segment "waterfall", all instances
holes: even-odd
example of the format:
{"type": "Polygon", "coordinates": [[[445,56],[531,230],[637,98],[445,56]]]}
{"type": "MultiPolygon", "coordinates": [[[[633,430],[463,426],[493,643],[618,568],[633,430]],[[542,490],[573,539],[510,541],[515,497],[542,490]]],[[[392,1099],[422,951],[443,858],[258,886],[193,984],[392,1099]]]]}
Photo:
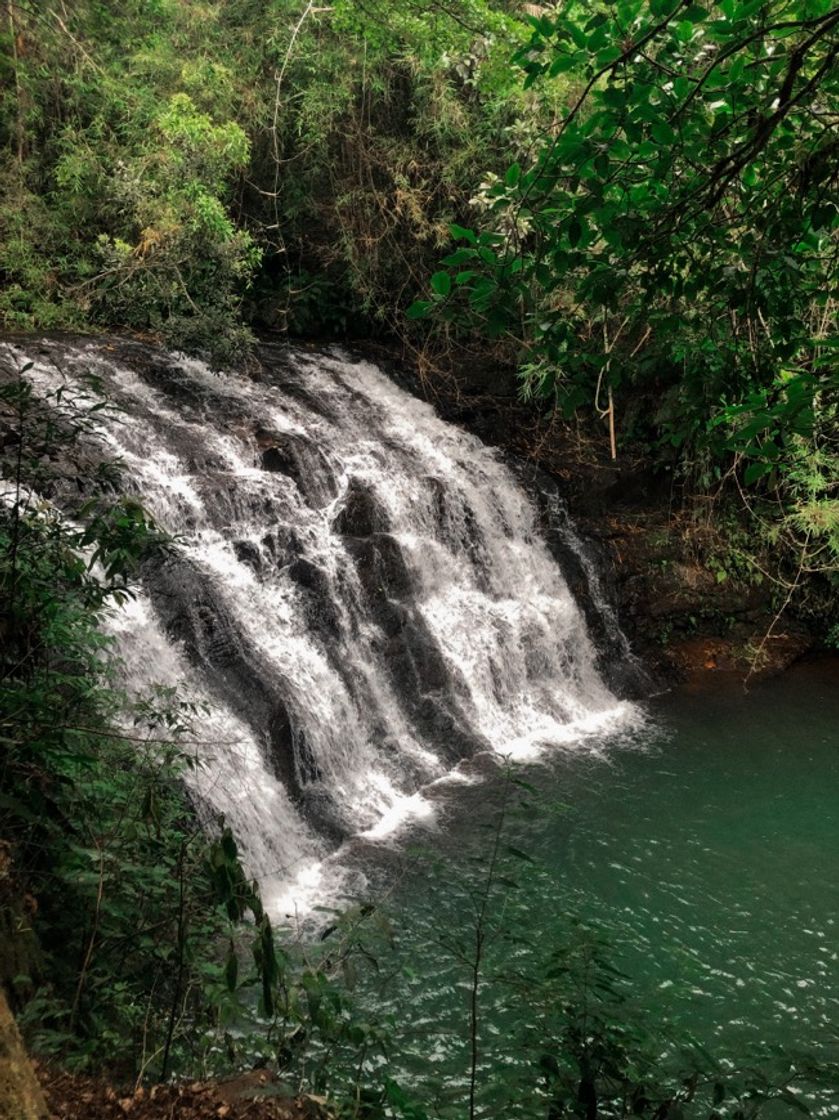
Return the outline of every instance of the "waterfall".
{"type": "Polygon", "coordinates": [[[539,531],[535,507],[499,455],[397,386],[375,366],[342,353],[265,345],[258,377],[214,372],[201,362],[122,341],[115,344],[52,342],[3,345],[5,363],[34,362],[27,375],[43,391],[94,374],[118,411],[104,413],[94,443],[100,455],[120,461],[123,483],[177,540],[171,558],[144,567],[141,593],[110,620],[132,689],[171,685],[198,708],[198,762],[188,781],[207,819],[223,816],[237,836],[250,872],[278,899],[292,884],[317,884],[324,857],[351,836],[384,837],[409,815],[430,811],[421,790],[454,771],[460,761],[486,750],[525,760],[548,748],[576,748],[631,720],[634,709],[614,696],[604,682],[585,620],[539,531]]]}

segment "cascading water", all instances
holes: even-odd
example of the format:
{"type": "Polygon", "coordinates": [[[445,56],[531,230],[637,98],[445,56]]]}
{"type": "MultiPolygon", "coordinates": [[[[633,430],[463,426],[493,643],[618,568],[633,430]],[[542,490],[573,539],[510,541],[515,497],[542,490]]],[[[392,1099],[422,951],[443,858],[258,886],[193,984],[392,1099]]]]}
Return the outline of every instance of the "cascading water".
{"type": "Polygon", "coordinates": [[[418,791],[452,771],[459,761],[485,749],[523,759],[548,746],[579,744],[632,719],[633,706],[619,702],[602,681],[584,619],[537,529],[535,510],[507,466],[478,439],[445,422],[374,367],[341,354],[265,347],[260,379],[212,372],[203,364],[134,344],[4,345],[7,364],[35,363],[26,376],[44,390],[95,372],[120,413],[103,417],[98,451],[122,462],[124,483],[178,541],[173,557],[145,568],[142,593],[112,619],[132,687],[177,686],[181,696],[202,706],[198,767],[189,779],[203,813],[227,819],[268,899],[317,880],[323,856],[351,835],[383,836],[407,816],[429,808],[418,791]]]}

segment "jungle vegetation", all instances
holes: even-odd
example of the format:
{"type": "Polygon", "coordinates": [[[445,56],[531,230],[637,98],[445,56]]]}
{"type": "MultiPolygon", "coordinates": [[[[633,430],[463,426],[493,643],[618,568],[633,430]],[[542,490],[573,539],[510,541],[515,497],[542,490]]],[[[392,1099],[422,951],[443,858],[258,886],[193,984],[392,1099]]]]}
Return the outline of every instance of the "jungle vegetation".
{"type": "MultiPolygon", "coordinates": [[[[577,417],[612,457],[629,443],[715,510],[738,511],[726,566],[773,585],[778,613],[795,601],[835,644],[839,639],[839,372],[836,329],[839,142],[839,9],[826,0],[567,0],[543,5],[504,0],[136,0],[3,0],[0,30],[0,323],[6,331],[107,330],[139,332],[223,363],[246,363],[259,330],[308,337],[391,337],[436,369],[468,347],[490,362],[514,364],[531,408],[577,417]]],[[[0,824],[4,933],[16,932],[2,974],[35,1046],[78,1067],[111,1067],[130,1080],[212,1070],[256,1056],[228,1026],[249,1007],[272,1024],[271,1051],[315,1089],[329,1088],[324,1055],[386,1053],[386,1039],[353,1014],[345,980],[368,914],[352,913],[317,955],[280,946],[239,864],[233,836],[205,837],[183,792],[193,714],[169,694],[130,708],[97,623],[103,609],[128,594],[139,562],[169,544],[140,507],[118,497],[118,481],[80,451],[94,405],[66,400],[44,411],[18,372],[1,394],[3,473],[8,494],[0,512],[3,783],[0,824]],[[32,495],[68,498],[68,468],[86,479],[70,523],[32,495]]],[[[705,1070],[664,1085],[621,1019],[620,992],[590,940],[579,958],[604,978],[582,1013],[570,964],[539,1073],[550,1117],[715,1115],[725,1100],[732,1116],[750,1116],[781,1088],[757,1081],[731,1086],[705,1070]]],[[[388,1078],[342,1083],[349,1115],[423,1117],[423,1108],[388,1078]]],[[[482,873],[488,899],[499,881],[491,860],[482,873]]]]}

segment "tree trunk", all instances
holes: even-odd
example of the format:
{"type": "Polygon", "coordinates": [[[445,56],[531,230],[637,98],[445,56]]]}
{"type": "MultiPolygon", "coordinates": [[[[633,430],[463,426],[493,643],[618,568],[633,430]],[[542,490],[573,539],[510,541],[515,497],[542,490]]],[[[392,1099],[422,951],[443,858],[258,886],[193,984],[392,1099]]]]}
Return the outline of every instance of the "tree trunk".
{"type": "Polygon", "coordinates": [[[44,1120],[48,1115],[46,1104],[32,1065],[25,1050],[15,1021],[8,1006],[5,994],[0,987],[0,1118],[12,1120],[44,1120]]]}

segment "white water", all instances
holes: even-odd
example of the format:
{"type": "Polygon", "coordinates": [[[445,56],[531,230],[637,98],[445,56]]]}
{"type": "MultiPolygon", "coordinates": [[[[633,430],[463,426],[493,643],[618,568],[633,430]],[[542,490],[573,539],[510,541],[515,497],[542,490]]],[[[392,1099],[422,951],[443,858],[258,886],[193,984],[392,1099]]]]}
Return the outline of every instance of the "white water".
{"type": "Polygon", "coordinates": [[[132,688],[139,692],[156,683],[177,687],[183,697],[207,707],[197,729],[199,765],[189,780],[209,819],[222,813],[237,835],[249,869],[278,908],[323,889],[324,857],[345,838],[361,834],[382,840],[410,818],[433,812],[421,790],[454,770],[459,760],[484,749],[524,760],[549,747],[584,748],[634,718],[633,706],[618,701],[603,683],[582,615],[537,530],[534,509],[500,458],[472,436],[445,422],[372,365],[342,355],[275,350],[260,382],[210,371],[203,363],[136,349],[137,361],[116,360],[104,345],[50,345],[51,354],[3,347],[12,363],[36,362],[27,375],[43,391],[94,371],[123,413],[104,416],[98,450],[123,463],[124,480],[166,530],[178,536],[178,559],[147,575],[145,592],[112,618],[132,688]]]}

